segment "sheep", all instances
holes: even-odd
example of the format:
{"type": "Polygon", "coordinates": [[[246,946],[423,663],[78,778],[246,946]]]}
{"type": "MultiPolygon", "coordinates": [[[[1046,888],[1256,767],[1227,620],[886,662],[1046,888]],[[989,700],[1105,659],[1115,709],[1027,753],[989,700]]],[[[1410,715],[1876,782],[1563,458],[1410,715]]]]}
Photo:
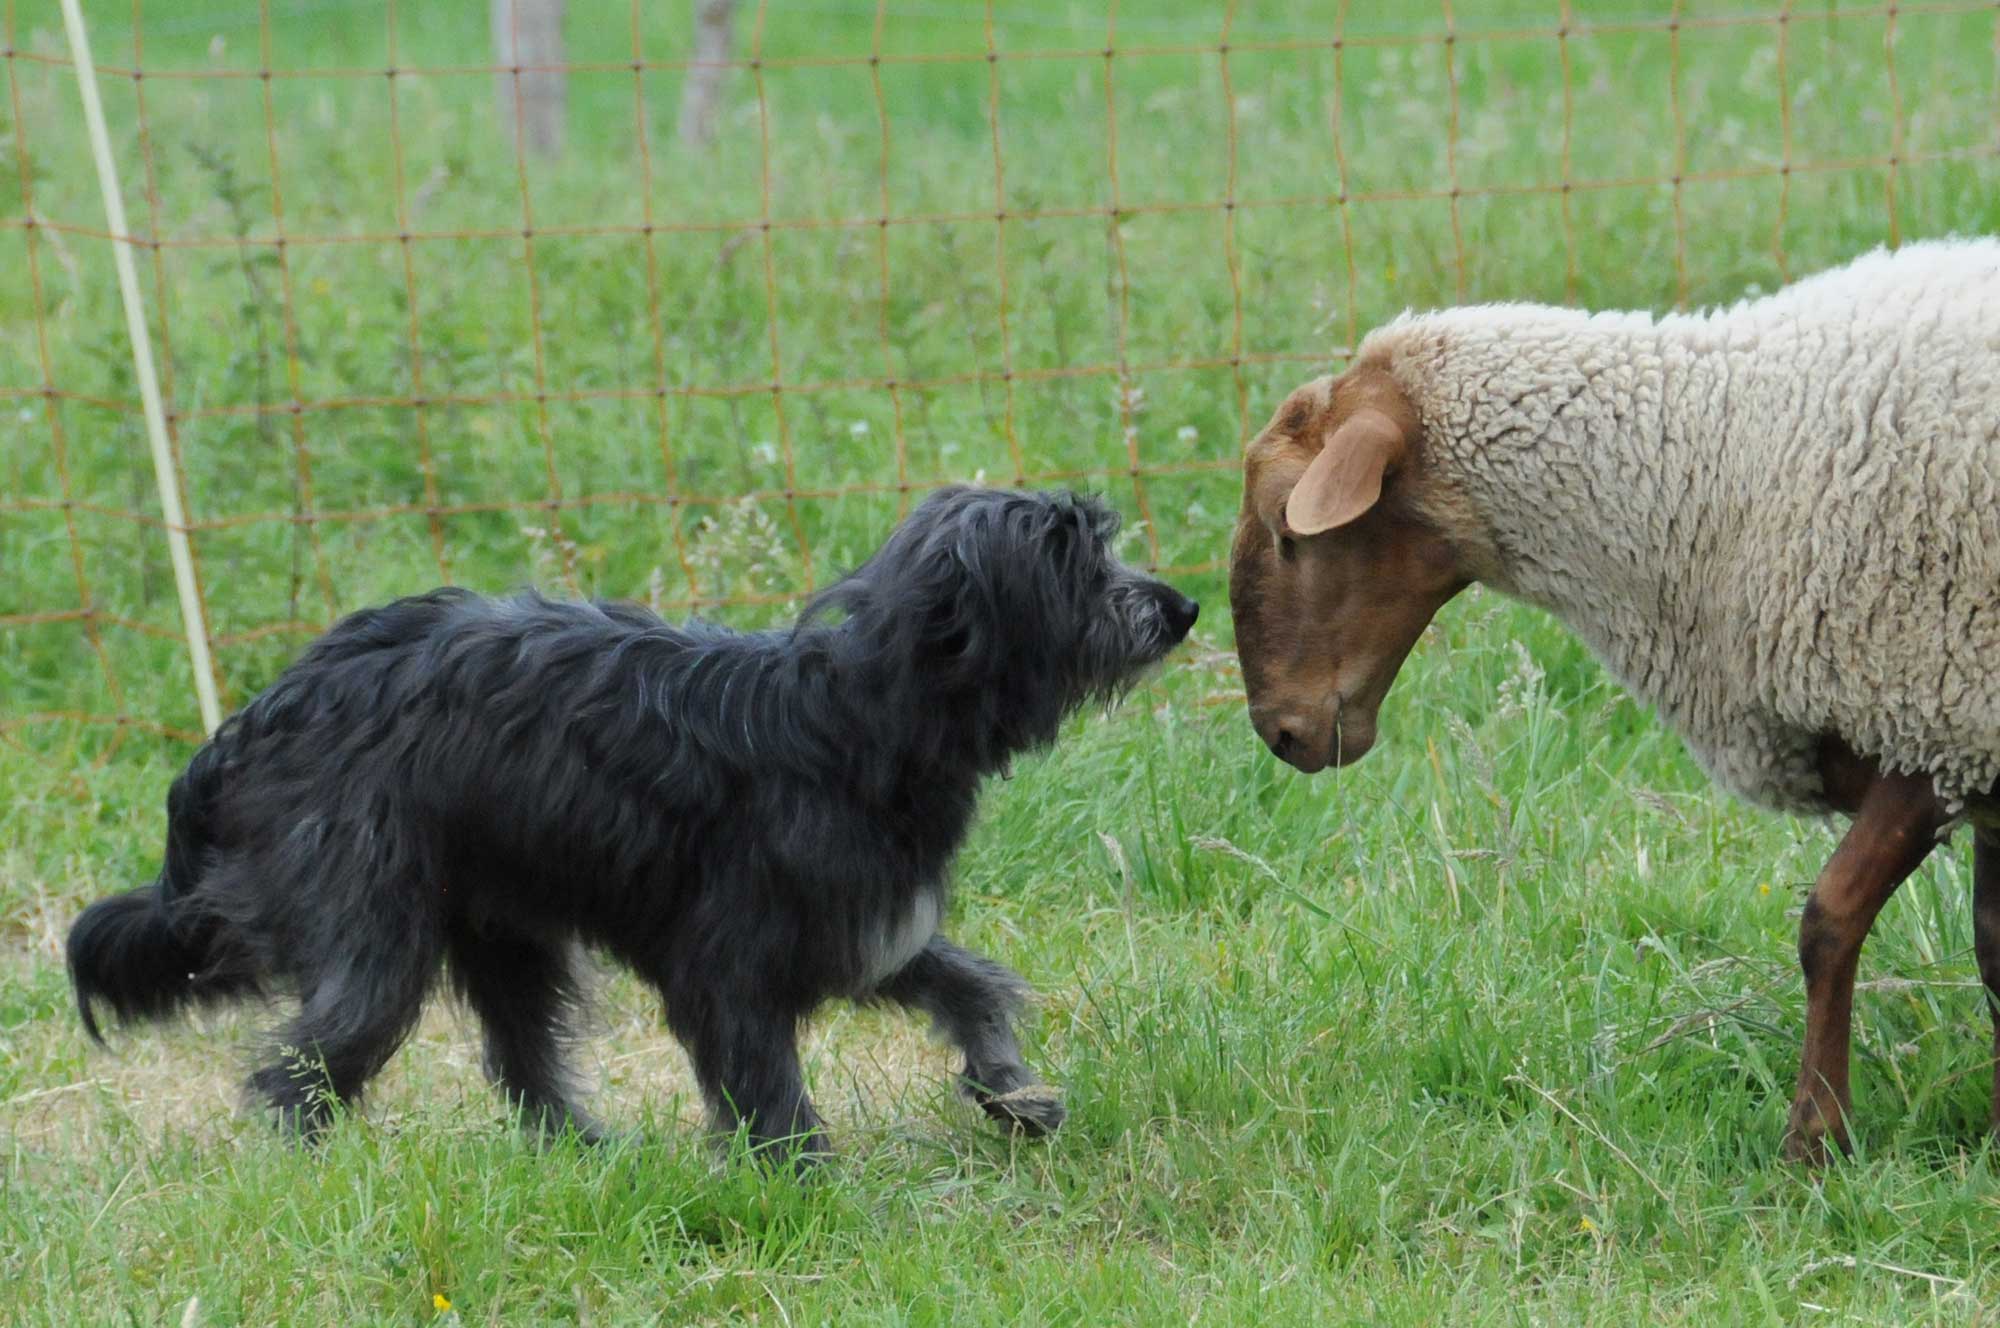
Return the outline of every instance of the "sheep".
{"type": "Polygon", "coordinates": [[[1506,303],[1400,316],[1364,338],[1346,372],[1295,389],[1245,451],[1243,504],[1231,551],[1230,593],[1251,721],[1274,754],[1306,773],[1357,760],[1375,741],[1378,706],[1432,615],[1473,581],[1548,610],[1576,632],[1628,690],[1656,710],[1718,784],[1757,805],[1853,819],[1806,901],[1798,944],[1807,992],[1805,1047],[1785,1139],[1786,1155],[1817,1166],[1848,1143],[1851,1001],[1860,947],[1888,895],[1960,824],[1973,825],[1975,958],[1995,1014],[1994,1126],[2000,1130],[2000,240],[1926,241],[1881,252],[1721,310],[1659,316],[1506,303]]]}

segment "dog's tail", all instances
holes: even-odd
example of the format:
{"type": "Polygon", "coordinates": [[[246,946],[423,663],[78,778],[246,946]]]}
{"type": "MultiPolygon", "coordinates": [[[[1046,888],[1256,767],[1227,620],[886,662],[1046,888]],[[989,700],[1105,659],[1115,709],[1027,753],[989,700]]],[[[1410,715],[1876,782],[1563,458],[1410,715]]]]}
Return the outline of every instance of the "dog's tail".
{"type": "Polygon", "coordinates": [[[68,966],[84,1028],[95,1041],[103,1042],[95,1011],[101,1003],[123,1021],[166,1018],[206,998],[231,994],[203,978],[210,965],[204,938],[178,924],[163,895],[161,883],[101,899],[89,906],[71,927],[67,943],[68,966]]]}
{"type": "Polygon", "coordinates": [[[106,1006],[122,1021],[168,1018],[189,1007],[256,991],[255,976],[225,961],[220,949],[222,926],[194,897],[208,848],[204,797],[221,761],[205,747],[169,792],[169,840],[161,877],[151,885],[101,899],[87,907],[71,927],[67,940],[67,961],[81,1019],[91,1038],[102,1043],[95,1007],[106,1006]]]}

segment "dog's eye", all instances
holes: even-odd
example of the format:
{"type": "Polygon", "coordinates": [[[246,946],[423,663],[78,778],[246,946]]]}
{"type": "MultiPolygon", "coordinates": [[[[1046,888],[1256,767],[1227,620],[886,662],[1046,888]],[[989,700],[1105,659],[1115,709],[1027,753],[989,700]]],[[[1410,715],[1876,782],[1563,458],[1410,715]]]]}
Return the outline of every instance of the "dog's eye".
{"type": "Polygon", "coordinates": [[[1289,536],[1280,536],[1278,542],[1278,551],[1281,558],[1287,562],[1293,561],[1296,554],[1296,547],[1295,540],[1289,536]]]}

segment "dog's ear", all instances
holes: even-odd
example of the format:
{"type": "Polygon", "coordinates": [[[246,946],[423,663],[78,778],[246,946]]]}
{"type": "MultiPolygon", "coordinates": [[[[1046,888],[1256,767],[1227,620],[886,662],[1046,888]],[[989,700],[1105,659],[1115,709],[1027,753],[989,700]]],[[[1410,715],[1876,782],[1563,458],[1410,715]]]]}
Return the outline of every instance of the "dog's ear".
{"type": "Polygon", "coordinates": [[[1384,475],[1404,457],[1408,444],[1404,429],[1387,414],[1370,406],[1355,411],[1337,427],[1330,430],[1319,453],[1309,463],[1287,497],[1283,510],[1284,525],[1288,532],[1306,537],[1348,524],[1370,510],[1379,501],[1384,475]]]}
{"type": "Polygon", "coordinates": [[[1094,501],[1080,499],[1023,511],[1020,537],[1012,542],[1008,555],[1016,564],[1006,591],[1045,595],[1076,581],[1094,566],[1117,531],[1120,519],[1116,510],[1094,501]]]}
{"type": "Polygon", "coordinates": [[[1095,538],[1108,547],[1115,539],[1122,527],[1123,517],[1117,509],[1101,499],[1093,496],[1083,500],[1078,507],[1084,518],[1084,523],[1095,538]]]}
{"type": "Polygon", "coordinates": [[[1000,657],[1002,641],[1035,651],[1061,651],[1067,648],[1066,634],[1083,621],[1083,599],[1095,584],[1094,571],[1103,561],[1107,532],[1116,529],[1116,509],[1064,495],[1002,493],[964,512],[945,543],[956,574],[923,600],[931,608],[929,637],[946,653],[981,666],[1000,657]]]}

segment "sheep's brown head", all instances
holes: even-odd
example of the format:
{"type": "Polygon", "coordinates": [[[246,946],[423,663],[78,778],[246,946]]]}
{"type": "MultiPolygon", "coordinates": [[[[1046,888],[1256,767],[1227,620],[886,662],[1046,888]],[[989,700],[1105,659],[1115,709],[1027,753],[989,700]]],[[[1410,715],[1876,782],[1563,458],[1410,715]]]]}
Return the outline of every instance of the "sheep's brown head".
{"type": "Polygon", "coordinates": [[[1456,545],[1440,528],[1427,493],[1417,412],[1387,370],[1364,365],[1302,386],[1288,397],[1246,451],[1244,497],[1231,555],[1230,598],[1252,722],[1261,738],[1278,757],[1307,773],[1359,759],[1375,742],[1378,710],[1402,663],[1438,609],[1471,580],[1456,545]]]}

